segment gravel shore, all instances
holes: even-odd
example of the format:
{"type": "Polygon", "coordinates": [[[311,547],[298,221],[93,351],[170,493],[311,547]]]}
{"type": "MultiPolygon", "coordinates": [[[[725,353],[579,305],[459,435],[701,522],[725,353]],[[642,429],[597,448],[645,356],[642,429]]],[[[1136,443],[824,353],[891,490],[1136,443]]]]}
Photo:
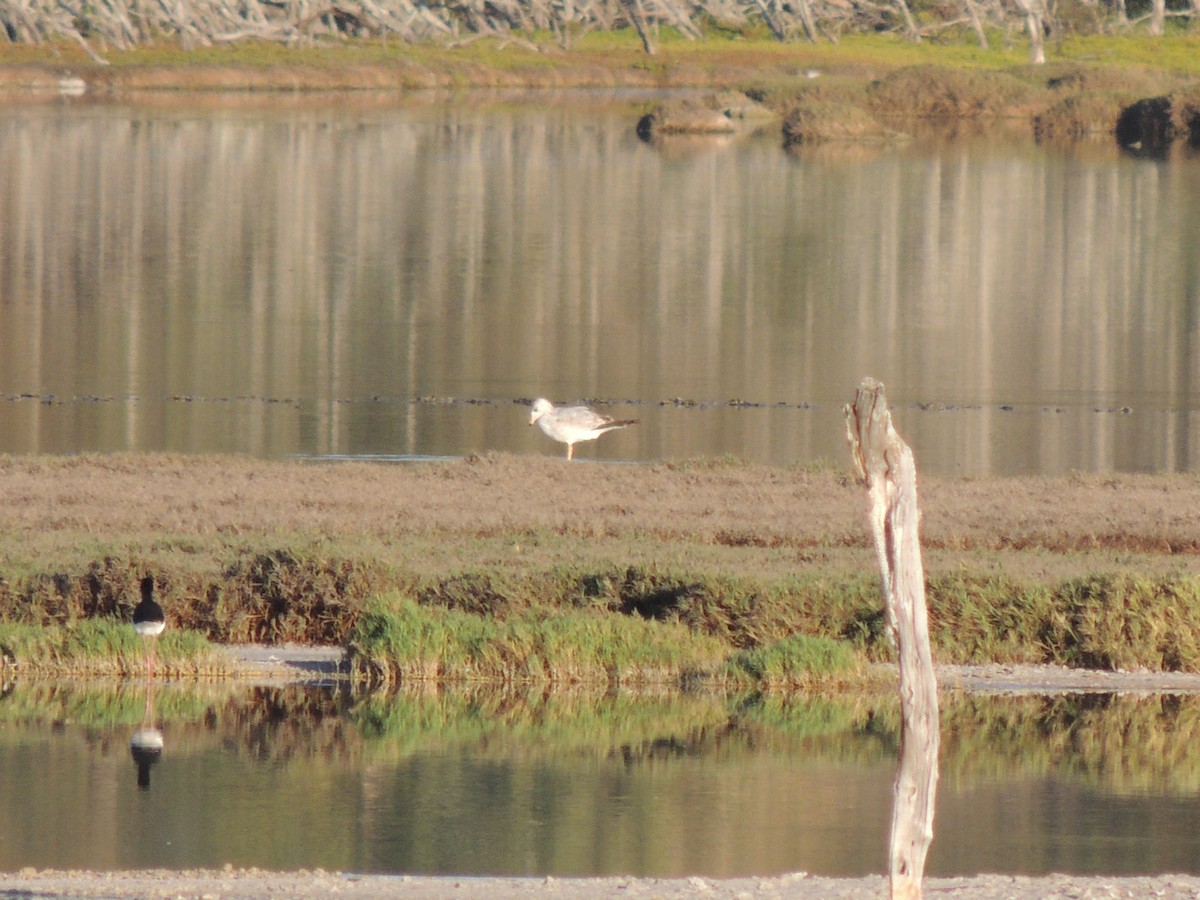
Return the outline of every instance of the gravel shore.
{"type": "MultiPolygon", "coordinates": [[[[993,663],[981,665],[960,665],[940,664],[935,667],[941,689],[986,693],[1039,694],[1074,692],[1150,692],[1191,693],[1200,691],[1200,672],[1118,672],[1069,668],[1061,666],[993,663]]],[[[320,680],[334,677],[346,667],[342,648],[282,644],[278,645],[233,645],[225,648],[248,681],[268,683],[320,680]]],[[[893,666],[885,665],[880,668],[895,670],[893,666]]]]}
{"type": "MultiPolygon", "coordinates": [[[[801,873],[770,877],[721,880],[703,878],[667,879],[610,877],[593,879],[377,876],[305,871],[283,873],[228,869],[220,870],[98,872],[25,870],[0,876],[0,897],[178,898],[182,900],[245,900],[264,897],[292,900],[326,897],[482,900],[620,898],[795,898],[799,900],[873,900],[888,896],[885,878],[834,879],[809,876],[801,873]]],[[[1053,898],[1200,898],[1200,877],[1171,875],[1114,878],[1061,876],[1027,877],[983,875],[966,878],[937,878],[925,880],[925,895],[963,900],[1049,900],[1053,898]]]]}

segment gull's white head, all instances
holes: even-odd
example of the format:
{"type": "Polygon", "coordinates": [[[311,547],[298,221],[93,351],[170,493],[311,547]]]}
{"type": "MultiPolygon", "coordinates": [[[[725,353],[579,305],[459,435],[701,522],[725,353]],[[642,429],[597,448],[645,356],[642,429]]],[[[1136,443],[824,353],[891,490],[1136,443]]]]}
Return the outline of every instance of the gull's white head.
{"type": "Polygon", "coordinates": [[[531,415],[529,423],[531,425],[535,424],[543,415],[551,411],[553,408],[552,404],[546,398],[538,398],[533,403],[531,409],[531,415]]]}

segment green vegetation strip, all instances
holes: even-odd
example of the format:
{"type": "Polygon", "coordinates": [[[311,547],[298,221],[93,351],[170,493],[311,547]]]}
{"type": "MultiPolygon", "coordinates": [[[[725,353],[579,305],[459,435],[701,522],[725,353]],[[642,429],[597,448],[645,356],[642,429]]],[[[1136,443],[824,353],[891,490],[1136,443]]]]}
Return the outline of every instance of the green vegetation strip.
{"type": "MultiPolygon", "coordinates": [[[[937,65],[964,68],[1010,68],[1023,72],[1046,67],[1030,66],[1027,42],[996,33],[985,50],[970,32],[943,35],[938,41],[913,42],[895,34],[848,33],[835,42],[777,42],[762,30],[727,33],[713,26],[700,40],[689,39],[670,29],[662,29],[656,55],[647,57],[634,30],[592,31],[577,37],[570,51],[545,52],[554,39],[548,34],[529,36],[544,47],[523,46],[503,38],[482,39],[450,48],[429,43],[344,38],[318,47],[249,40],[182,49],[174,40],[106,52],[105,58],[112,70],[154,67],[243,67],[255,70],[286,66],[336,72],[366,66],[392,66],[402,74],[407,69],[438,74],[464,82],[513,84],[513,75],[532,69],[574,70],[583,68],[652,71],[668,81],[676,68],[688,66],[680,75],[696,79],[698,68],[707,67],[715,76],[727,68],[732,79],[744,78],[747,71],[793,71],[800,66],[896,68],[904,66],[937,65]]],[[[1064,62],[1200,74],[1195,28],[1178,27],[1157,38],[1134,32],[1101,34],[1067,33],[1047,48],[1049,64],[1064,62]]],[[[65,40],[59,43],[14,44],[5,48],[9,63],[43,63],[80,69],[99,68],[77,44],[65,40]]],[[[429,86],[414,78],[413,87],[429,86]]]]}
{"type": "MultiPolygon", "coordinates": [[[[128,624],[105,618],[60,625],[43,626],[0,622],[0,670],[10,668],[22,673],[52,673],[56,675],[103,676],[127,677],[141,675],[149,671],[151,651],[128,624]]],[[[153,651],[155,673],[163,675],[220,675],[230,673],[231,667],[202,634],[191,631],[174,631],[156,639],[153,651]]]]}
{"type": "Polygon", "coordinates": [[[423,606],[408,598],[398,597],[386,599],[361,617],[348,643],[353,672],[369,680],[389,683],[415,680],[517,683],[542,682],[558,685],[604,682],[629,685],[666,684],[682,687],[698,681],[726,686],[753,683],[769,686],[794,686],[847,676],[861,660],[847,644],[820,637],[793,635],[767,645],[731,653],[729,644],[678,622],[655,622],[641,617],[572,610],[522,614],[505,620],[436,606],[423,606]]]}
{"type": "MultiPolygon", "coordinates": [[[[758,685],[771,689],[826,679],[853,681],[868,662],[891,658],[877,576],[869,572],[848,573],[840,566],[787,575],[786,567],[764,568],[757,574],[705,570],[703,560],[674,568],[606,562],[546,568],[480,561],[476,568],[437,575],[362,557],[343,557],[297,545],[295,549],[263,551],[250,548],[216,570],[197,570],[192,559],[109,556],[78,573],[0,571],[0,654],[5,665],[31,670],[132,674],[145,668],[144,648],[128,623],[141,572],[155,571],[171,625],[157,644],[160,670],[203,673],[221,670],[209,644],[293,642],[347,647],[360,677],[389,682],[417,679],[484,680],[565,684],[585,682],[758,685]]],[[[947,663],[1042,663],[1113,670],[1200,671],[1200,576],[1186,572],[1111,571],[1047,581],[963,566],[927,578],[931,636],[936,660],[947,663]]]]}

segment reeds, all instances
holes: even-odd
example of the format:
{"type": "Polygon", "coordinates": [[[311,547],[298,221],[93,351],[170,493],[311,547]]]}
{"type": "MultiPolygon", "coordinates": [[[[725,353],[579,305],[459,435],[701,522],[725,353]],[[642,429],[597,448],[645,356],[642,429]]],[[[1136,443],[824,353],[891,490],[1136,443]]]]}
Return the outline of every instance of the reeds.
{"type": "Polygon", "coordinates": [[[862,657],[847,644],[798,634],[745,652],[716,637],[677,621],[658,621],[640,616],[571,609],[529,612],[502,619],[419,603],[395,594],[382,600],[362,616],[348,642],[351,669],[356,678],[383,684],[424,681],[565,685],[592,684],[686,687],[702,683],[716,685],[798,686],[861,671],[862,657]]]}
{"type": "Polygon", "coordinates": [[[1179,576],[1148,578],[1126,573],[1092,576],[1068,583],[1057,594],[1052,613],[1042,633],[1042,643],[1052,655],[1052,661],[1072,666],[1117,670],[1186,671],[1200,670],[1200,581],[1179,576]]]}
{"type": "Polygon", "coordinates": [[[1178,574],[1144,576],[1121,571],[1072,579],[1053,587],[1019,583],[1009,578],[965,573],[931,580],[929,587],[931,634],[937,658],[943,662],[1047,663],[1071,667],[1121,671],[1200,671],[1200,579],[1178,574]]]}
{"type": "Polygon", "coordinates": [[[413,680],[516,683],[541,682],[558,685],[603,681],[615,684],[682,684],[692,677],[710,677],[726,657],[723,643],[677,623],[661,624],[636,617],[590,613],[571,610],[523,614],[504,619],[430,605],[421,605],[409,598],[391,594],[361,617],[348,642],[351,670],[358,677],[385,683],[413,680]]]}
{"type": "MultiPolygon", "coordinates": [[[[121,677],[135,676],[148,671],[148,648],[128,624],[107,618],[101,618],[60,625],[40,626],[0,622],[0,668],[22,673],[51,673],[55,675],[101,675],[121,677]]],[[[234,668],[200,633],[175,630],[156,638],[154,671],[163,675],[231,673],[234,668]]]]}

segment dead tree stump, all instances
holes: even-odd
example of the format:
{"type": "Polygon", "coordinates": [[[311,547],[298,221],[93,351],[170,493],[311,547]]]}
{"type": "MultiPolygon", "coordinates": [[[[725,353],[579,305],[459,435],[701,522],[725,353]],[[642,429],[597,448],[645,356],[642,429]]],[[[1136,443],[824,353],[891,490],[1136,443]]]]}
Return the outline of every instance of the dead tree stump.
{"type": "Polygon", "coordinates": [[[854,404],[846,407],[847,438],[860,480],[866,484],[870,506],[869,518],[879,564],[888,624],[898,656],[901,711],[900,761],[894,786],[889,851],[889,876],[892,898],[921,898],[925,858],[932,839],[938,771],[939,715],[937,688],[930,647],[923,570],[918,531],[919,518],[915,465],[911,449],[893,428],[882,384],[869,378],[860,383],[854,404]]]}

